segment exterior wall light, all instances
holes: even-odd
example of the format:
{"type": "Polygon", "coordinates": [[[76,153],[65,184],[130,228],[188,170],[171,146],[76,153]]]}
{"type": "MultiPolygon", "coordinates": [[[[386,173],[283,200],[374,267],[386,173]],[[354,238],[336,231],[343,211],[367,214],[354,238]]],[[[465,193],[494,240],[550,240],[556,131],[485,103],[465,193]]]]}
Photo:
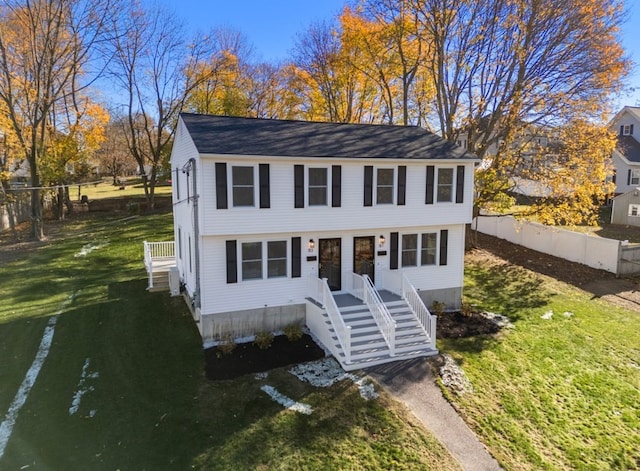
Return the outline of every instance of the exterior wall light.
{"type": "Polygon", "coordinates": [[[384,246],[386,240],[384,236],[385,235],[380,235],[379,239],[379,243],[380,247],[384,246]]]}
{"type": "Polygon", "coordinates": [[[309,251],[313,251],[315,248],[315,241],[312,239],[310,239],[308,243],[308,247],[309,251]]]}

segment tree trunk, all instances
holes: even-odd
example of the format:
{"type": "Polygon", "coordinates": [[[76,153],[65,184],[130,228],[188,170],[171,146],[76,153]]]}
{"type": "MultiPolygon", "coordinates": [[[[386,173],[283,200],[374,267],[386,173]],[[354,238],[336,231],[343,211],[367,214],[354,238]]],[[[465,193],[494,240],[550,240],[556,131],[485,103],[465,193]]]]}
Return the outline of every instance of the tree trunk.
{"type": "Polygon", "coordinates": [[[42,211],[41,194],[41,190],[36,187],[31,192],[31,209],[32,235],[35,240],[40,241],[44,240],[44,233],[42,211]]]}

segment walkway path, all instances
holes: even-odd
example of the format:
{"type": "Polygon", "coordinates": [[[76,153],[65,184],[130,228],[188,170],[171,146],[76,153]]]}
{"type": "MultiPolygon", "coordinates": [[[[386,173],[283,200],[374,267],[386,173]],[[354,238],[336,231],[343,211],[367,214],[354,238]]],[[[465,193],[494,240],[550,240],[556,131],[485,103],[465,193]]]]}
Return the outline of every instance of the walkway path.
{"type": "Polygon", "coordinates": [[[488,471],[501,470],[499,465],[446,399],[437,385],[428,360],[423,358],[418,359],[395,362],[370,368],[365,371],[394,397],[406,404],[423,423],[441,442],[460,463],[466,471],[488,471]]]}

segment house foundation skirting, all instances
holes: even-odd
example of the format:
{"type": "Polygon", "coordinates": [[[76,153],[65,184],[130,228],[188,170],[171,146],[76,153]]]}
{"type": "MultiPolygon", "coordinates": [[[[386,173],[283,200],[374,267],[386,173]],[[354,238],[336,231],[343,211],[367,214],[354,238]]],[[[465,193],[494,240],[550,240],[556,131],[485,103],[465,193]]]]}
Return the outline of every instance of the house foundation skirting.
{"type": "Polygon", "coordinates": [[[433,290],[419,290],[418,293],[424,304],[429,310],[435,301],[442,303],[446,306],[446,309],[460,309],[462,296],[462,287],[456,287],[454,288],[445,288],[433,290]]]}
{"type": "Polygon", "coordinates": [[[302,326],[305,324],[306,304],[294,304],[289,305],[277,306],[213,314],[201,314],[198,326],[204,343],[215,342],[227,337],[238,338],[251,336],[261,332],[278,332],[288,325],[295,324],[302,326]]]}

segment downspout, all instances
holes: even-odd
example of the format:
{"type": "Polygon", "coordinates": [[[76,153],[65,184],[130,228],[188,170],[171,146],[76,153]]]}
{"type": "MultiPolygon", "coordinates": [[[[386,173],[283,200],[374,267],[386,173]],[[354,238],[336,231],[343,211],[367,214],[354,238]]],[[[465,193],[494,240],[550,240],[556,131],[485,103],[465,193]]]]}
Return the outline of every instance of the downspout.
{"type": "Polygon", "coordinates": [[[200,265],[199,242],[199,225],[198,202],[197,182],[196,163],[195,158],[190,158],[187,163],[183,168],[183,171],[187,173],[187,177],[189,177],[189,171],[193,169],[193,195],[192,200],[193,204],[194,232],[195,272],[196,270],[196,286],[194,294],[194,309],[201,309],[200,282],[200,265]]]}

